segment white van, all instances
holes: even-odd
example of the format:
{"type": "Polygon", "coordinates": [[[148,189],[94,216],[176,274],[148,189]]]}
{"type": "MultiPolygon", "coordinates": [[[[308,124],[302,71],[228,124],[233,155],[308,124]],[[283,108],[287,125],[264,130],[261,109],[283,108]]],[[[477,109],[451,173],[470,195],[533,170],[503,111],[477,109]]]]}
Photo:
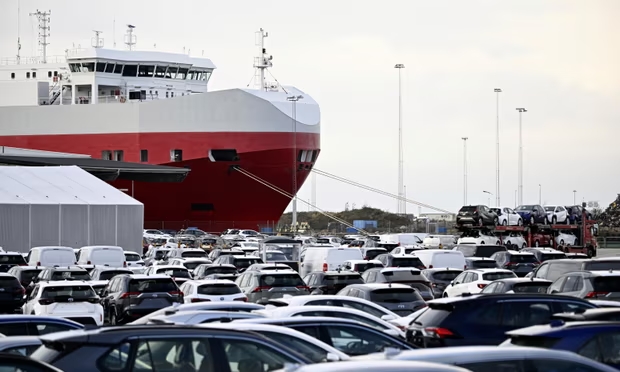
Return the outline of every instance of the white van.
{"type": "Polygon", "coordinates": [[[343,265],[345,261],[354,260],[363,260],[361,251],[357,248],[356,248],[321,246],[309,246],[304,252],[300,267],[299,273],[302,278],[309,273],[315,271],[331,271],[336,270],[343,265]]]}
{"type": "Polygon", "coordinates": [[[455,236],[451,235],[428,235],[423,241],[422,245],[424,249],[452,249],[456,244],[456,240],[455,236]]]}
{"type": "Polygon", "coordinates": [[[35,247],[31,248],[26,259],[29,266],[41,266],[45,267],[62,266],[68,266],[76,264],[76,257],[73,248],[60,246],[42,246],[40,247],[35,247]]]}
{"type": "Polygon", "coordinates": [[[77,262],[78,265],[106,265],[110,267],[126,267],[126,261],[124,251],[122,247],[114,246],[85,246],[80,249],[77,262]]]}
{"type": "Polygon", "coordinates": [[[427,268],[452,268],[461,270],[466,267],[466,262],[462,252],[453,250],[435,249],[425,250],[415,251],[414,255],[420,259],[427,268]]]}

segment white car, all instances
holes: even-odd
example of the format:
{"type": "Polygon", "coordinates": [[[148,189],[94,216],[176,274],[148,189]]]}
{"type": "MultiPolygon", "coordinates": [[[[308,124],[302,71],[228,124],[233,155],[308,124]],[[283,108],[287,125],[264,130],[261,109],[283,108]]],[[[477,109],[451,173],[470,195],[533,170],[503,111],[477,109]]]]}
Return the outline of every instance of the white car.
{"type": "Polygon", "coordinates": [[[160,231],[155,229],[147,229],[143,231],[143,237],[146,238],[155,239],[166,238],[170,238],[171,236],[160,231]]]}
{"type": "Polygon", "coordinates": [[[180,311],[170,315],[162,315],[150,317],[147,324],[175,324],[194,325],[208,323],[212,323],[224,321],[229,321],[243,319],[265,318],[262,315],[253,313],[243,312],[213,311],[180,311]]]}
{"type": "Polygon", "coordinates": [[[498,218],[498,224],[505,226],[522,226],[523,222],[522,217],[512,209],[507,207],[500,208],[488,208],[497,214],[498,218]]]}
{"type": "Polygon", "coordinates": [[[443,297],[453,297],[460,296],[466,293],[471,294],[480,293],[484,287],[493,281],[506,278],[517,278],[517,275],[512,271],[504,269],[494,268],[490,268],[488,269],[479,269],[467,270],[463,272],[458,276],[448,285],[444,291],[443,297]]]}
{"type": "Polygon", "coordinates": [[[385,332],[396,337],[405,338],[405,333],[395,326],[384,320],[378,318],[363,311],[350,308],[331,306],[289,306],[278,308],[252,311],[271,318],[283,318],[297,316],[323,316],[348,319],[358,321],[371,327],[385,332]]]}
{"type": "Polygon", "coordinates": [[[503,241],[504,241],[506,245],[515,245],[521,249],[527,247],[527,243],[525,239],[521,233],[517,232],[510,232],[509,234],[503,237],[503,241]]]}
{"type": "Polygon", "coordinates": [[[231,301],[227,302],[202,302],[187,304],[180,304],[176,303],[171,306],[165,307],[159,310],[157,310],[138,319],[128,324],[136,325],[139,324],[147,324],[151,318],[159,316],[166,316],[175,314],[180,312],[201,311],[207,311],[250,312],[264,309],[265,307],[257,304],[238,301],[231,301]]]}
{"type": "Polygon", "coordinates": [[[258,251],[259,247],[259,242],[253,241],[241,241],[243,242],[238,242],[233,245],[233,248],[237,248],[243,251],[247,254],[250,254],[255,251],[258,251]]]}
{"type": "Polygon", "coordinates": [[[442,348],[428,348],[416,350],[393,350],[389,352],[371,354],[352,358],[351,360],[370,362],[382,360],[399,361],[420,361],[454,365],[475,371],[521,371],[523,364],[530,365],[533,371],[572,371],[611,372],[615,369],[572,352],[533,347],[507,345],[509,341],[499,346],[462,346],[442,348]]]}
{"type": "Polygon", "coordinates": [[[472,372],[468,369],[437,363],[402,361],[377,361],[371,360],[369,361],[349,361],[345,363],[320,363],[305,365],[293,365],[289,366],[285,369],[273,370],[273,372],[375,372],[379,371],[384,372],[409,372],[413,371],[418,372],[472,372]]]}
{"type": "Polygon", "coordinates": [[[557,237],[555,237],[555,240],[557,245],[565,246],[573,246],[577,245],[577,239],[578,239],[575,235],[566,233],[559,233],[557,237]]]}
{"type": "Polygon", "coordinates": [[[548,205],[544,207],[545,211],[547,214],[547,219],[550,223],[554,225],[560,223],[570,225],[570,215],[564,206],[558,206],[548,205]]]}
{"type": "Polygon", "coordinates": [[[103,308],[100,303],[100,299],[92,287],[88,282],[78,281],[50,281],[37,283],[23,308],[23,313],[29,315],[38,315],[59,316],[82,323],[87,324],[103,325],[103,308]]]}
{"type": "Polygon", "coordinates": [[[295,350],[301,351],[315,363],[351,360],[348,355],[329,345],[321,341],[316,338],[291,328],[276,325],[255,323],[233,322],[232,323],[212,324],[208,325],[209,329],[216,328],[232,329],[252,332],[261,334],[271,339],[284,345],[290,345],[295,350]]]}
{"type": "Polygon", "coordinates": [[[168,265],[173,266],[181,266],[187,268],[192,274],[196,267],[202,264],[212,264],[212,261],[206,258],[172,258],[168,263],[168,265]]]}
{"type": "Polygon", "coordinates": [[[226,301],[247,301],[247,296],[241,292],[241,290],[235,282],[228,280],[191,280],[182,284],[180,289],[183,293],[183,303],[205,302],[226,301]]]}
{"type": "Polygon", "coordinates": [[[132,251],[124,251],[125,259],[127,266],[127,268],[138,267],[143,267],[145,264],[140,254],[137,253],[132,251]]]}
{"type": "Polygon", "coordinates": [[[462,237],[457,240],[457,245],[464,244],[485,245],[483,244],[492,245],[499,245],[502,243],[498,237],[483,234],[479,231],[475,237],[472,236],[462,237]]]}

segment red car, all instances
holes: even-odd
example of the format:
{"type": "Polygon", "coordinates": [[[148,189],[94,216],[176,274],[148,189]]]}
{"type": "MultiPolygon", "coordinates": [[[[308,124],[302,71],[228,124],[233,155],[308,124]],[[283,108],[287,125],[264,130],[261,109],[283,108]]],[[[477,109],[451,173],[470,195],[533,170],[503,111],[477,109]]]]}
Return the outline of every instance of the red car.
{"type": "Polygon", "coordinates": [[[552,245],[552,241],[553,237],[551,235],[547,234],[537,233],[533,233],[531,236],[531,246],[536,247],[551,247],[552,245]]]}

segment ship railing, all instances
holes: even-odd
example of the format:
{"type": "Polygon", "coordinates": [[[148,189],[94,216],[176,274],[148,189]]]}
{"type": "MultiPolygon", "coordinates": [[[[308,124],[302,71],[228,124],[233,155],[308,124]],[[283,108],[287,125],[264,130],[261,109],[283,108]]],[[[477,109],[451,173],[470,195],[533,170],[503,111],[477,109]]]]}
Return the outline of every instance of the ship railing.
{"type": "MultiPolygon", "coordinates": [[[[36,57],[22,57],[18,60],[17,58],[6,58],[0,59],[0,65],[17,65],[22,64],[24,65],[43,64],[43,58],[38,56],[36,57]]],[[[66,61],[65,56],[58,55],[60,56],[50,56],[46,58],[46,63],[54,64],[57,63],[65,63],[66,61]]]]}
{"type": "MultiPolygon", "coordinates": [[[[97,103],[102,104],[121,103],[124,101],[123,100],[121,96],[98,96],[97,99],[97,103]]],[[[75,104],[92,104],[92,97],[88,96],[84,96],[86,97],[76,97],[74,103],[75,104]]],[[[72,99],[68,99],[68,103],[70,103],[72,99]]],[[[65,104],[66,100],[63,100],[63,104],[65,104]]]]}

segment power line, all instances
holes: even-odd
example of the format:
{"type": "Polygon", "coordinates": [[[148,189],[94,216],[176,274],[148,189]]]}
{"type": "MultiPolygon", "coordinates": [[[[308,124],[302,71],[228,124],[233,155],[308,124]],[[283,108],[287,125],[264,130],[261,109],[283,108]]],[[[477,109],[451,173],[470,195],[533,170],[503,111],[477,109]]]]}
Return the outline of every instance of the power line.
{"type": "MultiPolygon", "coordinates": [[[[295,196],[278,187],[247,171],[237,166],[232,169],[234,169],[242,174],[271,189],[287,197],[292,200],[295,196]]],[[[366,231],[355,227],[344,220],[334,216],[312,204],[302,199],[297,199],[300,201],[316,209],[317,212],[329,218],[346,226],[354,229],[359,232],[368,235],[370,234],[366,231]]]]}
{"type": "Polygon", "coordinates": [[[407,202],[429,209],[444,213],[452,213],[452,212],[439,208],[426,204],[415,201],[378,189],[353,181],[320,170],[313,167],[312,171],[324,176],[340,181],[344,183],[358,187],[367,190],[371,191],[407,202]]]}

